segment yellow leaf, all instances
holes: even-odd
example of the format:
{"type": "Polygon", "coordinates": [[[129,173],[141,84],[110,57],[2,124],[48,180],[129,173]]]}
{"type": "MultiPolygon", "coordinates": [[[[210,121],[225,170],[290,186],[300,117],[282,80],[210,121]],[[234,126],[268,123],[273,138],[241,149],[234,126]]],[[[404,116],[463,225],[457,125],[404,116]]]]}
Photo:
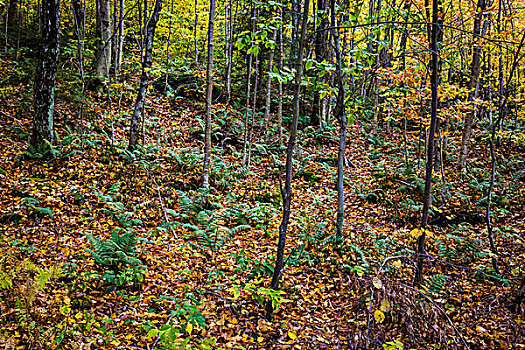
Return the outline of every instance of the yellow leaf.
{"type": "Polygon", "coordinates": [[[297,336],[294,332],[290,331],[288,331],[288,335],[291,340],[295,340],[297,337],[297,336]]]}
{"type": "Polygon", "coordinates": [[[376,277],[374,277],[372,281],[373,284],[375,288],[380,289],[382,287],[382,283],[380,279],[376,277]]]}
{"type": "Polygon", "coordinates": [[[380,310],[384,312],[388,312],[391,308],[391,305],[388,299],[384,299],[381,304],[380,310]]]}
{"type": "Polygon", "coordinates": [[[424,232],[424,230],[421,230],[417,228],[412,230],[411,230],[409,234],[414,237],[419,238],[424,232]]]}
{"type": "Polygon", "coordinates": [[[380,310],[376,310],[374,313],[374,317],[377,322],[381,323],[385,320],[385,316],[383,312],[380,310]]]}
{"type": "Polygon", "coordinates": [[[401,261],[397,260],[393,262],[393,265],[397,267],[397,268],[401,268],[402,264],[401,261]]]}
{"type": "Polygon", "coordinates": [[[264,340],[264,338],[262,337],[258,337],[257,339],[258,343],[262,343],[264,340]]]}
{"type": "Polygon", "coordinates": [[[192,323],[188,323],[185,329],[188,333],[190,336],[191,334],[193,329],[193,325],[192,323]]]}

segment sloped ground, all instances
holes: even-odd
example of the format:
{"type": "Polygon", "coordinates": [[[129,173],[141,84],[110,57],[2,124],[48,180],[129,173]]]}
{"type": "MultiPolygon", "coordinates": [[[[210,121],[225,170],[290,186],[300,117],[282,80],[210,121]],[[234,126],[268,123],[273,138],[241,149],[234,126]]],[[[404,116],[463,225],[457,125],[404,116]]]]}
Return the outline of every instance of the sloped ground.
{"type": "MultiPolygon", "coordinates": [[[[230,109],[227,117],[218,113],[211,193],[198,193],[202,168],[199,118],[203,107],[190,101],[174,104],[161,96],[150,96],[144,151],[134,154],[125,153],[126,118],[133,100],[124,98],[119,112],[113,100],[113,114],[106,99],[90,96],[82,136],[64,132],[66,125],[73,127],[77,107],[58,102],[59,157],[54,160],[35,160],[23,155],[32,125],[26,108],[12,107],[17,97],[12,91],[6,94],[0,117],[0,213],[1,271],[0,338],[7,348],[85,349],[94,348],[144,349],[162,346],[178,348],[184,338],[195,348],[287,349],[350,348],[464,348],[463,341],[473,349],[525,347],[522,311],[510,312],[522,272],[525,251],[522,183],[502,197],[495,223],[502,276],[493,276],[484,222],[461,223],[460,213],[483,213],[474,207],[475,195],[467,180],[448,173],[447,199],[436,214],[446,223],[432,227],[428,245],[430,257],[425,269],[426,282],[416,289],[412,286],[418,212],[406,199],[419,200],[417,179],[403,174],[401,134],[396,128],[383,144],[374,147],[360,122],[349,129],[348,160],[356,166],[347,168],[346,191],[345,244],[334,244],[336,131],[300,133],[295,167],[293,206],[287,248],[282,294],[272,297],[280,305],[272,323],[263,318],[280,220],[279,174],[285,154],[276,146],[255,145],[249,170],[241,169],[242,147],[239,129],[243,116],[230,109]],[[86,250],[96,250],[86,235],[108,240],[114,231],[136,233],[136,256],[148,270],[143,278],[138,267],[126,270],[121,261],[110,275],[86,250]]],[[[509,159],[519,156],[518,149],[505,155],[509,159]]],[[[481,146],[474,153],[487,159],[481,146]]],[[[513,172],[501,176],[511,182],[513,172]]]]}

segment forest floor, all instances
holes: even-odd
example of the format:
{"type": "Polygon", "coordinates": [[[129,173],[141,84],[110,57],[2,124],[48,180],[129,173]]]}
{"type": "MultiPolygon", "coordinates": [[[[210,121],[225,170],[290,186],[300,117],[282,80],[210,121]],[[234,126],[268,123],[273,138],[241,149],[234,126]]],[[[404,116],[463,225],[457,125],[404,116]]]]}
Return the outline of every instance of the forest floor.
{"type": "MultiPolygon", "coordinates": [[[[458,348],[485,349],[525,347],[523,304],[513,311],[513,302],[524,274],[525,248],[524,198],[523,149],[505,146],[501,164],[518,164],[516,168],[500,169],[494,207],[495,238],[500,275],[493,272],[483,211],[484,184],[489,173],[487,150],[480,144],[472,151],[470,175],[460,176],[451,170],[436,177],[436,204],[427,243],[429,257],[424,269],[425,283],[416,287],[413,283],[424,165],[417,166],[418,128],[409,129],[409,157],[415,174],[405,171],[402,127],[395,125],[381,143],[372,137],[364,119],[350,126],[346,155],[352,166],[346,167],[345,242],[334,241],[337,127],[321,132],[312,128],[300,129],[294,167],[292,214],[287,241],[281,294],[271,294],[268,289],[275,253],[281,214],[279,179],[283,172],[284,152],[276,143],[265,144],[257,131],[249,168],[242,168],[242,113],[216,105],[211,192],[200,192],[202,165],[202,104],[153,94],[148,98],[145,145],[141,152],[126,153],[126,132],[133,99],[132,89],[121,101],[88,95],[81,134],[72,132],[78,110],[59,98],[67,93],[67,86],[59,86],[56,123],[57,141],[55,160],[32,160],[26,152],[31,130],[30,113],[22,108],[14,89],[5,93],[0,109],[0,343],[7,348],[124,349],[182,348],[185,339],[192,348],[285,349],[356,348],[393,349],[412,348],[458,348]],[[135,255],[147,270],[146,274],[139,264],[119,262],[112,268],[97,263],[92,255],[103,254],[96,246],[116,232],[136,236],[135,255]],[[271,323],[264,319],[266,300],[280,304],[271,323]]],[[[445,169],[453,169],[453,163],[445,158],[445,169]]]]}

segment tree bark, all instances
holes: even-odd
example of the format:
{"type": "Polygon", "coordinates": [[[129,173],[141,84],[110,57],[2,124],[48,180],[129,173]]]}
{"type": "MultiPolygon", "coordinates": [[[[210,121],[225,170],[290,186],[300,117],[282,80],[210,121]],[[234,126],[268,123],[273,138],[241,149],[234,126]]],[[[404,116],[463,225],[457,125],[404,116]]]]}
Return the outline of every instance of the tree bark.
{"type": "Polygon", "coordinates": [[[204,154],[205,152],[203,175],[203,188],[209,188],[209,171],[211,160],[211,118],[212,100],[213,78],[213,74],[214,34],[215,0],[210,0],[209,26],[208,27],[208,52],[207,75],[206,100],[206,114],[205,137],[205,147],[204,154]]]}
{"type": "Polygon", "coordinates": [[[225,53],[226,53],[226,65],[227,63],[226,72],[226,105],[229,105],[231,97],[231,82],[232,64],[233,56],[232,58],[233,50],[233,31],[234,27],[233,16],[233,7],[232,0],[229,0],[229,11],[228,38],[226,44],[227,45],[225,53]]]}
{"type": "Polygon", "coordinates": [[[39,152],[45,152],[54,142],[54,114],[55,88],[58,60],[60,49],[60,36],[61,32],[60,23],[60,0],[43,0],[41,13],[42,17],[41,46],[38,58],[34,84],[33,97],[34,111],[33,130],[31,142],[33,149],[39,152]]]}
{"type": "MultiPolygon", "coordinates": [[[[481,25],[486,5],[486,0],[478,0],[476,8],[476,15],[474,19],[473,39],[475,43],[473,49],[471,71],[471,79],[469,85],[469,102],[473,104],[476,97],[477,99],[477,87],[479,79],[481,62],[481,54],[482,56],[480,41],[481,25]]],[[[460,153],[457,166],[458,170],[463,171],[465,170],[468,152],[468,147],[470,140],[473,122],[475,115],[475,109],[473,106],[470,112],[465,117],[464,126],[462,136],[462,140],[460,148],[460,153]]]]}
{"type": "MultiPolygon", "coordinates": [[[[247,84],[246,105],[244,125],[243,144],[243,152],[242,165],[246,167],[246,163],[248,154],[248,147],[247,149],[248,141],[248,134],[249,112],[250,103],[251,83],[251,73],[254,53],[252,52],[248,55],[247,76],[247,84]]],[[[253,14],[252,19],[252,31],[255,32],[257,23],[257,11],[254,7],[251,14],[253,14]]]]}
{"type": "MultiPolygon", "coordinates": [[[[301,82],[303,71],[303,64],[304,46],[309,7],[309,0],[305,0],[302,19],[301,36],[299,42],[299,50],[296,61],[296,68],[294,94],[294,108],[293,117],[286,155],[286,174],[285,187],[281,191],[283,202],[283,212],[282,221],[279,227],[279,236],[277,250],[276,262],[271,283],[270,288],[276,290],[278,285],[284,264],[284,253],[287,231],[291,210],[292,186],[291,187],[292,175],[293,151],[294,150],[299,113],[301,82]]],[[[269,321],[273,319],[273,305],[269,299],[266,306],[266,317],[269,321]]]]}
{"type": "Polygon", "coordinates": [[[149,71],[152,65],[153,51],[153,44],[156,27],[162,7],[162,0],[156,0],[153,12],[147,25],[145,43],[145,50],[142,65],[142,71],[139,90],[135,103],[134,109],[130,125],[130,132],[128,149],[132,150],[135,149],[138,144],[141,123],[144,116],[143,115],[147,89],[149,84],[149,71]]]}
{"type": "Polygon", "coordinates": [[[277,27],[273,31],[272,40],[274,44],[271,49],[270,54],[268,65],[268,74],[266,90],[266,100],[264,120],[264,133],[266,140],[268,137],[269,117],[270,113],[271,101],[271,83],[272,79],[270,74],[273,72],[273,63],[275,50],[275,46],[277,35],[277,27]]]}
{"type": "Polygon", "coordinates": [[[338,155],[337,184],[338,201],[336,225],[336,236],[339,240],[343,238],[344,210],[344,173],[345,151],[345,145],[348,123],[345,108],[345,79],[342,67],[342,56],[339,43],[339,34],[335,20],[335,0],[331,0],[330,3],[332,35],[334,41],[334,45],[336,56],[336,75],[338,91],[336,106],[333,114],[340,124],[340,135],[338,155]]]}
{"type": "Polygon", "coordinates": [[[119,74],[121,70],[122,60],[123,54],[124,32],[124,22],[125,8],[125,4],[124,0],[115,0],[115,5],[118,1],[118,6],[116,6],[115,13],[115,18],[116,22],[115,26],[116,30],[114,36],[116,35],[116,41],[114,45],[114,63],[115,75],[119,74]]]}
{"type": "Polygon", "coordinates": [[[111,17],[110,0],[97,0],[96,3],[97,7],[96,24],[97,40],[96,44],[97,50],[95,58],[95,69],[97,77],[101,78],[108,77],[111,64],[111,17]]]}
{"type": "MultiPolygon", "coordinates": [[[[279,84],[278,89],[279,87],[278,106],[278,130],[279,146],[281,146],[282,138],[282,113],[283,91],[283,85],[281,80],[279,80],[279,84]]],[[[281,22],[279,28],[279,73],[282,73],[283,69],[283,31],[282,27],[283,25],[281,22]]],[[[283,22],[283,10],[281,7],[280,17],[283,22]]]]}
{"type": "MultiPolygon", "coordinates": [[[[316,61],[320,63],[327,59],[327,53],[328,49],[327,45],[328,39],[328,31],[329,21],[326,12],[328,5],[328,0],[317,0],[317,12],[319,17],[321,18],[319,26],[317,30],[315,42],[315,51],[316,61]]],[[[325,119],[326,107],[325,105],[330,101],[325,97],[321,99],[320,92],[314,90],[314,102],[313,111],[311,117],[311,125],[321,125],[321,121],[325,119]]],[[[326,76],[317,78],[318,83],[322,85],[326,81],[326,76]]],[[[337,26],[334,22],[331,26],[337,26]]]]}
{"type": "Polygon", "coordinates": [[[194,39],[195,63],[198,64],[198,42],[197,37],[198,17],[198,0],[195,0],[194,3],[194,39]]]}
{"type": "Polygon", "coordinates": [[[427,152],[425,186],[423,201],[422,219],[421,228],[422,232],[418,240],[418,251],[417,255],[418,259],[417,268],[415,278],[415,283],[418,284],[422,283],[423,275],[423,266],[424,260],[426,231],[428,223],[429,210],[432,203],[432,196],[431,192],[432,186],[433,162],[434,156],[434,139],[437,121],[438,105],[439,64],[438,53],[438,41],[441,36],[440,33],[441,29],[439,16],[440,0],[433,0],[432,25],[430,43],[431,59],[430,66],[432,70],[431,79],[431,120],[429,134],[427,143],[427,152]]]}

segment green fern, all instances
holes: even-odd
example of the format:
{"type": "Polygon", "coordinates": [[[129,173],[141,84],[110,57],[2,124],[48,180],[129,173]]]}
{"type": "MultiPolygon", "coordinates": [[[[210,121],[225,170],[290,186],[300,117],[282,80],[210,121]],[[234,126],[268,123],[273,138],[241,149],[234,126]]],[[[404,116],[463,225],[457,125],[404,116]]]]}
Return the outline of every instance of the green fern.
{"type": "Polygon", "coordinates": [[[450,276],[439,274],[426,278],[428,285],[426,288],[428,292],[434,295],[439,296],[443,294],[445,290],[444,291],[444,287],[447,281],[450,277],[450,276]]]}
{"type": "Polygon", "coordinates": [[[90,234],[86,234],[88,241],[93,245],[94,250],[87,249],[87,250],[95,260],[96,263],[100,265],[116,269],[126,266],[131,266],[142,265],[142,261],[135,257],[135,251],[134,247],[136,243],[136,233],[132,230],[125,231],[123,235],[119,234],[119,230],[114,230],[110,239],[103,240],[90,234]]]}

